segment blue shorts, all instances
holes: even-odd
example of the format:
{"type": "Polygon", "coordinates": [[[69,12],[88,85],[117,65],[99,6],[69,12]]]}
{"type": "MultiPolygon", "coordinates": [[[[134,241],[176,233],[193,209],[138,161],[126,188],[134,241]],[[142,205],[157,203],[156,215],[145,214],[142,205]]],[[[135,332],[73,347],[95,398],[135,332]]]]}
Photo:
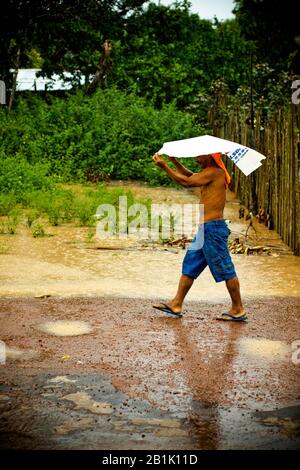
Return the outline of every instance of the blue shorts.
{"type": "Polygon", "coordinates": [[[231,258],[227,243],[228,242],[229,230],[224,220],[211,220],[199,226],[198,234],[194,237],[193,241],[187,251],[183,261],[182,274],[186,275],[194,279],[198,277],[204,269],[208,266],[216,282],[226,281],[237,276],[231,258]],[[203,230],[203,246],[199,248],[194,244],[201,238],[201,230],[203,230]]]}

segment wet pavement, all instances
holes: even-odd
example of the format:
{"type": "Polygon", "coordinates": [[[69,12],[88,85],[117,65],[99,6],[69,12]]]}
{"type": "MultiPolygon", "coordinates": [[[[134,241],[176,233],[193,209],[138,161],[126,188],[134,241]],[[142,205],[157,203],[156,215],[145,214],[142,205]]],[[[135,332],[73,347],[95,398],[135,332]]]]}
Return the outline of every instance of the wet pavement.
{"type": "Polygon", "coordinates": [[[1,413],[0,437],[1,448],[26,449],[223,449],[300,449],[300,365],[292,362],[292,342],[300,338],[299,317],[299,299],[273,298],[249,301],[245,304],[251,320],[244,324],[231,324],[215,321],[214,317],[225,308],[223,303],[188,302],[183,319],[169,319],[152,309],[150,300],[123,298],[78,298],[23,299],[2,298],[0,308],[2,338],[8,350],[6,364],[0,365],[1,371],[0,405],[1,413]]]}

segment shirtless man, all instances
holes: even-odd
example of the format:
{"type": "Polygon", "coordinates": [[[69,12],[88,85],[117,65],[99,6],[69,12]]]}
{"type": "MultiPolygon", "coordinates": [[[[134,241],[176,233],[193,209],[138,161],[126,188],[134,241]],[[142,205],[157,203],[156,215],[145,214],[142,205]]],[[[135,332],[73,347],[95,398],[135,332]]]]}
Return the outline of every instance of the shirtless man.
{"type": "Polygon", "coordinates": [[[207,155],[196,157],[196,161],[203,170],[199,173],[194,173],[186,168],[173,157],[168,158],[175,165],[177,172],[169,167],[159,154],[154,154],[153,159],[154,163],[168,174],[173,181],[187,188],[200,187],[201,193],[201,201],[204,205],[204,243],[201,249],[187,250],[183,263],[181,276],[175,297],[166,304],[162,303],[152,306],[157,309],[165,312],[174,317],[182,317],[182,306],[185,298],[194,281],[208,265],[216,282],[225,281],[232,301],[232,308],[216,319],[228,321],[243,321],[247,320],[241,299],[239,282],[230,255],[227,245],[229,230],[223,218],[223,214],[226,198],[226,189],[228,185],[227,179],[228,173],[217,164],[217,160],[211,155],[207,155]]]}

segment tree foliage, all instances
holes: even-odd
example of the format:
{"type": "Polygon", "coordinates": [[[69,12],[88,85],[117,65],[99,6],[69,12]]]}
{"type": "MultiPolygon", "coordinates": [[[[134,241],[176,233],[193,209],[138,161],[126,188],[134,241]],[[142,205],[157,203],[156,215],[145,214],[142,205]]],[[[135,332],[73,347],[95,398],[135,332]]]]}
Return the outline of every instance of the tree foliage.
{"type": "Polygon", "coordinates": [[[255,42],[257,57],[260,62],[266,62],[277,71],[283,69],[287,70],[292,68],[296,73],[300,74],[300,55],[299,57],[300,37],[299,19],[296,10],[296,3],[292,0],[235,0],[235,14],[242,33],[248,39],[255,42]]]}
{"type": "Polygon", "coordinates": [[[84,74],[93,73],[95,61],[99,58],[99,54],[101,50],[101,43],[110,35],[114,35],[116,31],[122,30],[124,22],[130,11],[141,7],[145,0],[11,0],[7,0],[1,7],[0,29],[1,33],[1,65],[0,74],[8,80],[9,74],[9,68],[16,68],[16,56],[20,50],[20,65],[24,67],[28,64],[29,55],[32,48],[36,48],[41,54],[43,58],[43,71],[48,74],[55,72],[69,71],[75,74],[79,71],[84,74]]]}
{"type": "Polygon", "coordinates": [[[35,66],[45,75],[69,71],[76,85],[72,93],[55,99],[46,93],[42,100],[26,95],[17,97],[15,109],[10,116],[4,109],[0,114],[3,146],[5,157],[24,157],[32,164],[44,159],[49,165],[49,173],[60,174],[65,179],[83,178],[89,169],[98,168],[103,174],[118,178],[134,177],[165,184],[166,178],[150,164],[149,157],[164,141],[193,136],[207,128],[207,112],[213,107],[219,109],[215,114],[218,126],[226,119],[228,108],[235,99],[250,111],[250,95],[252,90],[254,106],[264,109],[266,117],[270,110],[283,103],[290,92],[289,73],[292,66],[293,76],[300,72],[296,65],[299,51],[297,16],[290,0],[235,0],[236,18],[224,21],[203,19],[191,13],[189,1],[182,0],[168,6],[140,0],[8,0],[1,6],[0,29],[0,78],[5,80],[9,92],[13,89],[10,70],[35,66]],[[109,77],[93,81],[95,86],[88,88],[87,83],[91,76],[103,74],[99,60],[104,42],[111,45],[109,77]],[[104,89],[91,96],[87,96],[87,91],[97,89],[100,83],[104,89]],[[80,89],[78,74],[86,76],[86,84],[80,89]],[[250,92],[251,74],[253,79],[250,92]]]}
{"type": "Polygon", "coordinates": [[[169,6],[150,4],[145,10],[134,12],[127,21],[126,27],[115,43],[114,63],[111,80],[120,88],[124,90],[133,90],[139,95],[147,98],[159,109],[163,103],[175,101],[178,108],[196,114],[199,121],[204,124],[206,120],[207,109],[210,98],[210,89],[212,82],[221,78],[227,81],[231,91],[235,92],[240,84],[245,84],[249,79],[250,50],[247,41],[241,37],[237,22],[233,20],[222,22],[201,19],[198,15],[190,13],[187,2],[182,2],[169,6]]]}

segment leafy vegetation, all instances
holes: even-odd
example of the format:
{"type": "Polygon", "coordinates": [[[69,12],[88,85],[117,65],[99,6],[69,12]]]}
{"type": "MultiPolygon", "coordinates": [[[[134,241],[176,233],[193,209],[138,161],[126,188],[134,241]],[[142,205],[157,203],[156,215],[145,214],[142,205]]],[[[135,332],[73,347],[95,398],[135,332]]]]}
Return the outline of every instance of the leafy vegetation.
{"type": "Polygon", "coordinates": [[[112,204],[117,210],[119,205],[119,197],[126,196],[128,206],[140,201],[149,207],[150,201],[136,200],[131,191],[126,191],[119,188],[108,187],[106,183],[86,184],[81,186],[78,192],[78,185],[74,187],[67,185],[63,185],[55,178],[47,175],[48,165],[30,164],[24,158],[18,157],[17,161],[12,157],[3,158],[0,173],[0,189],[2,193],[0,197],[0,234],[16,234],[20,222],[24,221],[26,226],[30,229],[34,238],[46,236],[44,224],[56,226],[70,222],[79,226],[94,227],[97,221],[95,216],[98,206],[102,204],[112,204]]]}
{"type": "Polygon", "coordinates": [[[39,189],[50,185],[49,175],[59,181],[86,181],[91,170],[94,170],[94,178],[102,180],[108,177],[119,179],[135,178],[145,180],[152,184],[167,183],[169,178],[159,176],[153,167],[151,155],[161,147],[163,142],[198,135],[204,132],[191,115],[177,110],[174,104],[164,105],[161,110],[157,110],[143,99],[133,94],[128,95],[114,88],[99,91],[89,98],[80,91],[64,100],[54,97],[50,104],[40,98],[30,96],[20,100],[16,109],[10,112],[0,111],[2,122],[1,137],[4,150],[1,157],[0,186],[2,192],[14,194],[18,201],[33,188],[39,189]]]}

